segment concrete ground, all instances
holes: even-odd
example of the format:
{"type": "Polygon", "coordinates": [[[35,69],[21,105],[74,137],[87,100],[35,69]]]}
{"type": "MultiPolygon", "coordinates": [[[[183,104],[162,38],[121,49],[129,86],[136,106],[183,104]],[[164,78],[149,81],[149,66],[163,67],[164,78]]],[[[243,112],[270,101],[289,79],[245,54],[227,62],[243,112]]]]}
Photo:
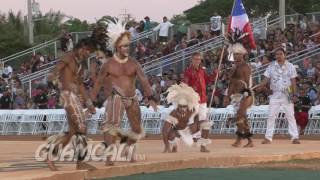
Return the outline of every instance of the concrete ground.
{"type": "MultiPolygon", "coordinates": [[[[95,179],[143,173],[157,172],[181,169],[192,168],[230,167],[254,164],[273,161],[286,161],[294,159],[311,159],[320,158],[320,143],[316,140],[302,140],[300,145],[294,145],[287,139],[276,139],[272,144],[266,145],[260,144],[261,139],[255,139],[255,148],[235,148],[230,146],[234,139],[214,139],[212,144],[209,147],[211,153],[200,153],[198,147],[187,147],[180,143],[180,148],[178,153],[162,153],[163,145],[161,140],[144,140],[139,142],[137,154],[146,159],[134,163],[124,162],[118,162],[113,166],[105,166],[103,162],[88,162],[98,169],[92,171],[82,170],[75,170],[75,163],[69,162],[57,163],[59,171],[55,172],[49,171],[45,163],[35,161],[34,156],[37,147],[45,141],[34,140],[30,141],[4,140],[0,140],[0,179],[3,180],[37,179],[70,180],[95,179]]],[[[99,143],[97,140],[91,143],[99,143]]]]}

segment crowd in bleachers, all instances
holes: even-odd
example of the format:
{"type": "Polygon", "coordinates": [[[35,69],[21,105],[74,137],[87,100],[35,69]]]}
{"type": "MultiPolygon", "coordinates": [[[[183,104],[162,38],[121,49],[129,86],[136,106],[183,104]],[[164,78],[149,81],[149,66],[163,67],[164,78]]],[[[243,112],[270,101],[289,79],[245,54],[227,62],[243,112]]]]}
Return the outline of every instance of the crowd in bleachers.
{"type": "MultiPolygon", "coordinates": [[[[59,105],[59,92],[57,88],[50,83],[46,85],[40,84],[30,92],[26,88],[25,92],[17,75],[23,75],[34,72],[44,67],[44,65],[53,61],[52,56],[47,56],[37,53],[30,60],[23,63],[18,70],[13,71],[11,67],[3,67],[2,78],[0,78],[0,109],[15,109],[38,108],[42,109],[49,108],[61,108],[59,105]]],[[[320,37],[319,33],[320,27],[319,23],[305,19],[302,21],[288,22],[285,30],[283,31],[279,28],[274,28],[268,29],[266,39],[260,38],[256,39],[257,49],[249,53],[247,59],[257,58],[250,61],[254,70],[269,63],[274,60],[273,50],[281,44],[286,44],[287,50],[287,55],[293,54],[305,49],[310,49],[320,43],[320,37]]],[[[158,41],[152,41],[150,37],[133,43],[131,55],[135,58],[142,64],[169,54],[178,50],[186,48],[217,36],[217,33],[213,33],[209,30],[198,30],[191,32],[188,38],[186,33],[177,32],[172,38],[164,39],[163,38],[158,41]]],[[[297,70],[299,75],[297,79],[300,95],[309,98],[309,105],[320,105],[320,56],[313,57],[304,59],[299,65],[297,70]]],[[[168,87],[183,80],[183,69],[180,62],[172,65],[153,75],[148,76],[152,89],[160,105],[166,105],[165,97],[165,93],[168,87]]],[[[220,74],[213,100],[213,107],[223,107],[223,96],[228,84],[228,73],[232,66],[231,62],[227,60],[228,54],[225,52],[220,74]]],[[[203,65],[209,74],[218,72],[218,64],[222,51],[221,47],[202,53],[203,61],[203,65]]],[[[131,26],[130,32],[134,32],[138,33],[152,29],[150,24],[150,20],[147,16],[145,20],[131,26]]],[[[87,73],[87,79],[85,83],[90,90],[94,81],[93,74],[97,74],[99,65],[97,61],[92,61],[90,67],[91,75],[87,73]]],[[[268,104],[268,90],[256,94],[256,105],[268,104]]],[[[106,98],[101,90],[98,100],[97,106],[102,106],[105,99],[106,98]]],[[[143,105],[143,93],[138,88],[136,91],[140,101],[143,105]]],[[[207,89],[208,97],[211,97],[211,93],[213,88],[213,84],[208,84],[207,89]]],[[[298,112],[302,101],[296,108],[298,112]]],[[[187,60],[184,68],[189,64],[187,60]]],[[[70,38],[68,41],[62,41],[69,43],[70,38]]]]}

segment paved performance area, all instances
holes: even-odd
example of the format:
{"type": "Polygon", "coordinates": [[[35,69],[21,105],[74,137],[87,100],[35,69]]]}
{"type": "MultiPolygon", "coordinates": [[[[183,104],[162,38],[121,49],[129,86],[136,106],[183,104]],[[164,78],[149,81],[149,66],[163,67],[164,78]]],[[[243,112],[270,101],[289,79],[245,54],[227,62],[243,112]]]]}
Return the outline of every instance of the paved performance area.
{"type": "MultiPolygon", "coordinates": [[[[231,147],[232,139],[213,139],[213,144],[209,145],[210,153],[200,153],[198,147],[187,148],[180,144],[180,152],[176,153],[162,153],[163,147],[162,141],[158,140],[144,140],[139,143],[138,148],[138,153],[144,156],[146,160],[141,160],[135,163],[123,162],[116,163],[115,166],[108,167],[104,166],[104,162],[89,162],[98,169],[91,171],[83,170],[75,171],[75,163],[68,162],[62,163],[56,163],[60,171],[56,172],[49,171],[45,163],[34,161],[34,153],[38,146],[45,141],[9,141],[4,140],[0,141],[0,180],[17,179],[51,179],[58,180],[66,179],[70,180],[93,179],[101,179],[109,177],[124,176],[133,174],[157,172],[174,170],[192,168],[208,168],[231,167],[245,166],[262,162],[279,161],[287,161],[293,159],[311,159],[320,158],[320,143],[316,140],[303,140],[301,145],[292,145],[289,140],[275,140],[271,145],[260,145],[261,139],[255,139],[255,148],[237,148],[231,147]]],[[[93,141],[93,143],[98,143],[98,141],[93,141]]]]}
{"type": "Polygon", "coordinates": [[[143,174],[134,175],[121,177],[118,177],[102,179],[100,180],[164,180],[162,179],[169,180],[196,180],[194,179],[203,180],[211,179],[222,180],[257,180],[257,177],[259,177],[259,180],[271,180],[269,179],[276,180],[320,180],[320,171],[301,170],[293,169],[288,170],[284,169],[248,169],[240,168],[242,169],[224,168],[206,168],[204,169],[189,169],[172,171],[155,173],[143,174]]]}

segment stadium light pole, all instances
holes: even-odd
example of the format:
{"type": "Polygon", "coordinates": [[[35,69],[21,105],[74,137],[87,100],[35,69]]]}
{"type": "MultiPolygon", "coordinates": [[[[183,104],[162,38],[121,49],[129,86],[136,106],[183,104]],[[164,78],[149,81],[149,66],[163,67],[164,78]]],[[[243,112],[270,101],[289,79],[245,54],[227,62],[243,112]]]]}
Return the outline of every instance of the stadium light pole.
{"type": "Polygon", "coordinates": [[[286,26],[285,21],[285,0],[279,0],[279,17],[281,17],[280,24],[281,29],[284,30],[285,28],[285,24],[286,26]]]}
{"type": "Polygon", "coordinates": [[[29,42],[32,45],[34,42],[33,26],[32,11],[32,4],[31,0],[27,0],[28,17],[27,20],[28,24],[28,28],[29,42]]]}

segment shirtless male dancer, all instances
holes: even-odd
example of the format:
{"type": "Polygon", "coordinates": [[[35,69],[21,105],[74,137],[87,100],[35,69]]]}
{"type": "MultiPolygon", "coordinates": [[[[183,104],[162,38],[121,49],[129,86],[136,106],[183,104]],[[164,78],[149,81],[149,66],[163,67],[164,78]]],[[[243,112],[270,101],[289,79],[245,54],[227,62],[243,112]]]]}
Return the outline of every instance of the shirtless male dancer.
{"type": "MultiPolygon", "coordinates": [[[[83,62],[85,62],[91,53],[96,50],[96,45],[92,38],[87,38],[80,41],[71,52],[65,54],[48,75],[48,81],[57,82],[60,90],[60,100],[66,112],[69,129],[68,133],[59,134],[51,136],[47,139],[47,147],[46,151],[48,152],[52,151],[54,156],[58,155],[59,151],[71,142],[73,146],[77,162],[77,169],[93,169],[94,167],[84,162],[83,161],[87,153],[87,143],[86,130],[87,130],[85,122],[86,116],[83,105],[85,105],[90,113],[96,113],[95,108],[85,89],[83,82],[83,62]]],[[[56,171],[57,169],[49,157],[46,161],[50,170],[56,171]]]]}
{"type": "MultiPolygon", "coordinates": [[[[247,51],[241,43],[237,42],[230,45],[228,51],[233,53],[235,68],[232,70],[229,83],[230,82],[227,95],[231,100],[231,105],[233,105],[236,112],[236,121],[237,129],[236,133],[237,137],[235,142],[231,145],[238,148],[241,144],[241,139],[248,139],[248,143],[243,147],[253,147],[252,134],[250,131],[250,126],[248,122],[247,115],[247,109],[253,104],[254,98],[253,92],[250,90],[252,84],[251,79],[251,69],[249,65],[245,62],[244,58],[247,51]]],[[[237,38],[232,38],[235,39],[237,38]]]]}
{"type": "MultiPolygon", "coordinates": [[[[98,78],[90,95],[94,99],[95,99],[102,85],[109,90],[106,91],[107,95],[106,115],[102,125],[103,126],[105,146],[114,146],[116,142],[116,137],[121,137],[123,142],[124,140],[126,144],[125,152],[130,146],[134,146],[137,141],[145,136],[145,133],[141,125],[141,115],[139,103],[135,94],[136,86],[136,79],[138,78],[143,89],[144,96],[155,110],[157,109],[150,85],[139,63],[129,56],[129,51],[131,35],[125,28],[121,21],[114,22],[110,21],[108,23],[107,33],[109,38],[109,46],[113,49],[114,55],[104,63],[99,73],[98,78]],[[132,129],[128,133],[119,127],[125,111],[132,129]],[[122,138],[127,137],[126,141],[122,138]],[[110,85],[111,87],[105,87],[110,85]]],[[[111,157],[107,157],[106,165],[112,165],[115,163],[111,161],[111,157]]],[[[134,162],[134,159],[130,160],[134,162]]]]}

